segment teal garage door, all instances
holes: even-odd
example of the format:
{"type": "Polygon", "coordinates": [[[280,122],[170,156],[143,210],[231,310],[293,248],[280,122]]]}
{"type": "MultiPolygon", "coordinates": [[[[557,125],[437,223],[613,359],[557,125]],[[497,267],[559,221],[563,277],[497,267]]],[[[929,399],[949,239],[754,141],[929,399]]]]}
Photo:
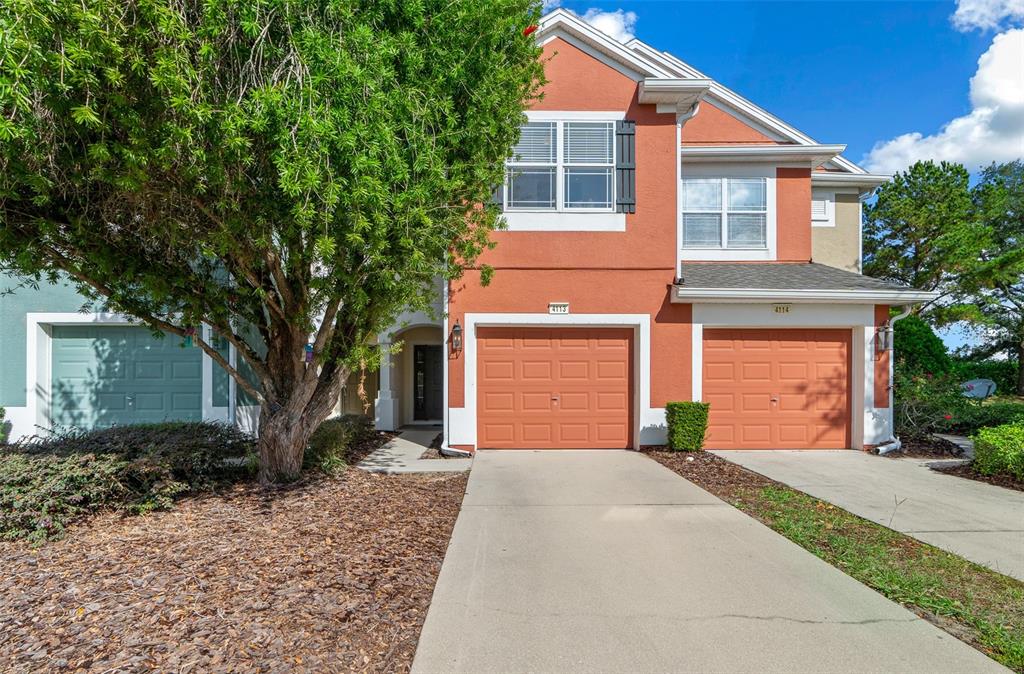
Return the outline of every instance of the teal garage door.
{"type": "Polygon", "coordinates": [[[53,326],[52,331],[52,392],[51,405],[52,423],[55,428],[89,428],[170,420],[202,420],[202,351],[197,348],[183,348],[181,339],[170,335],[162,339],[153,337],[149,330],[139,327],[91,326],[53,326]]]}

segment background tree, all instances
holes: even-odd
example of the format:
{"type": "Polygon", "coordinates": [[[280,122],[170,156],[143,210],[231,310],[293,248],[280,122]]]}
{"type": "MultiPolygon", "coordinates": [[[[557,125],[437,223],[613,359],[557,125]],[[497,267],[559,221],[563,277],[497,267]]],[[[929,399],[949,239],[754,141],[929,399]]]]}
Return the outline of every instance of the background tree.
{"type": "Polygon", "coordinates": [[[308,437],[334,406],[345,379],[355,363],[375,357],[369,341],[405,307],[425,308],[437,276],[456,277],[484,248],[499,216],[494,208],[482,208],[518,135],[520,121],[543,76],[536,43],[522,32],[539,15],[539,2],[528,0],[304,0],[0,0],[0,264],[32,282],[69,278],[86,297],[167,333],[190,337],[260,403],[260,478],[266,482],[296,476],[308,437]],[[251,384],[194,330],[206,323],[233,344],[256,378],[251,384]],[[312,344],[313,363],[303,359],[306,344],[312,344]]]}
{"type": "Polygon", "coordinates": [[[977,233],[972,225],[969,174],[961,164],[925,162],[916,162],[907,171],[898,173],[878,190],[876,202],[864,206],[864,274],[920,289],[940,291],[939,303],[955,290],[958,272],[963,266],[965,253],[977,245],[977,233]]]}
{"type": "Polygon", "coordinates": [[[894,343],[895,367],[897,371],[908,376],[918,374],[937,376],[950,373],[952,362],[942,341],[927,322],[914,314],[894,323],[894,343]]]}
{"type": "Polygon", "coordinates": [[[980,251],[959,281],[959,302],[943,311],[943,320],[963,320],[974,326],[981,340],[970,354],[977,359],[998,355],[1017,362],[1016,394],[1024,396],[1024,348],[1024,161],[1018,160],[1000,165],[993,164],[984,170],[972,192],[975,220],[982,236],[980,251]]]}

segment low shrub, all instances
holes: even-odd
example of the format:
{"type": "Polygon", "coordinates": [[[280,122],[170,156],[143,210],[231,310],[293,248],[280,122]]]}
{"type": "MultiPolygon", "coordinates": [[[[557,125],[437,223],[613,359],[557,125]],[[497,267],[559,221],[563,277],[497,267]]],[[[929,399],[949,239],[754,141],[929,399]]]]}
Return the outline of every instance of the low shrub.
{"type": "Polygon", "coordinates": [[[969,435],[983,428],[1020,422],[1024,422],[1024,403],[1018,402],[990,402],[981,404],[976,403],[963,406],[949,424],[949,430],[955,433],[969,435]]]}
{"type": "Polygon", "coordinates": [[[949,432],[962,416],[965,409],[972,406],[971,402],[964,397],[956,379],[948,375],[935,376],[924,374],[909,376],[898,373],[895,380],[894,403],[894,417],[897,434],[913,437],[921,437],[936,432],[949,432]]]}
{"type": "Polygon", "coordinates": [[[701,402],[688,402],[670,402],[666,404],[666,418],[668,429],[668,443],[670,449],[678,451],[699,451],[703,446],[708,424],[709,404],[701,402]]]}
{"type": "Polygon", "coordinates": [[[372,421],[367,416],[354,414],[329,419],[323,422],[312,435],[303,458],[303,468],[319,470],[328,474],[335,473],[344,469],[357,458],[353,455],[362,446],[378,437],[372,421]]]}
{"type": "Polygon", "coordinates": [[[170,422],[116,427],[87,432],[75,431],[42,438],[30,438],[0,449],[0,540],[23,538],[38,541],[59,537],[73,520],[96,511],[107,508],[133,514],[168,508],[181,494],[209,489],[220,483],[248,475],[253,443],[249,436],[229,426],[207,423],[170,422]]]}
{"type": "Polygon", "coordinates": [[[1009,474],[1020,480],[1024,480],[1024,422],[1019,422],[981,429],[974,435],[975,451],[974,467],[984,475],[1009,474]]]}

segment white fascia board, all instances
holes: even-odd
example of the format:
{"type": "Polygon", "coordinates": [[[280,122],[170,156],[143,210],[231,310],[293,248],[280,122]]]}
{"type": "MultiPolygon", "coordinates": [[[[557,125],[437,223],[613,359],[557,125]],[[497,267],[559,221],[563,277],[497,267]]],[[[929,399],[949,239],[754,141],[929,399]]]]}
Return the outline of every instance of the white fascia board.
{"type": "Polygon", "coordinates": [[[635,38],[626,43],[626,46],[647,59],[655,63],[672,74],[681,77],[696,79],[709,79],[701,72],[687,64],[680,65],[682,62],[674,62],[668,59],[664,53],[638,39],[635,38]]]}
{"type": "Polygon", "coordinates": [[[841,187],[846,186],[872,188],[876,187],[890,180],[892,176],[884,174],[852,173],[840,173],[829,171],[818,171],[811,174],[812,184],[816,187],[841,187]]]}
{"type": "Polygon", "coordinates": [[[621,43],[594,28],[575,14],[562,8],[559,8],[541,18],[535,40],[540,44],[545,43],[552,34],[558,31],[563,31],[602,54],[647,77],[671,78],[671,74],[644,58],[621,43]]]}
{"type": "Polygon", "coordinates": [[[845,290],[799,289],[723,288],[692,288],[678,285],[673,287],[671,303],[738,303],[761,302],[786,303],[813,303],[874,304],[878,303],[893,304],[914,304],[934,300],[939,294],[930,291],[908,290],[845,290]]]}
{"type": "Polygon", "coordinates": [[[640,82],[638,100],[642,104],[654,104],[658,106],[660,113],[662,105],[678,114],[684,114],[693,109],[708,91],[711,84],[711,80],[703,79],[657,78],[646,78],[640,82]]]}
{"type": "Polygon", "coordinates": [[[684,146],[680,150],[680,155],[683,161],[723,161],[727,162],[759,160],[764,161],[808,161],[814,166],[818,166],[835,157],[845,149],[845,145],[765,145],[684,146]]]}

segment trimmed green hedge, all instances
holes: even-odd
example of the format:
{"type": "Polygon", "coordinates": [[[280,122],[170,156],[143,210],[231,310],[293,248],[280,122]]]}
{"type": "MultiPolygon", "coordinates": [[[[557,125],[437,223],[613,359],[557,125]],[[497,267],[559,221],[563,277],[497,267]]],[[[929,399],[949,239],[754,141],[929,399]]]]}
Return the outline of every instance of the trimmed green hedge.
{"type": "Polygon", "coordinates": [[[983,428],[974,435],[975,455],[974,466],[982,474],[990,475],[1003,473],[1012,475],[1018,479],[1024,480],[1024,423],[1014,423],[988,428],[983,428]]]}
{"type": "Polygon", "coordinates": [[[670,402],[666,404],[666,417],[668,429],[668,440],[669,448],[676,451],[696,451],[702,449],[708,424],[709,404],[701,402],[688,402],[670,402]]]}

